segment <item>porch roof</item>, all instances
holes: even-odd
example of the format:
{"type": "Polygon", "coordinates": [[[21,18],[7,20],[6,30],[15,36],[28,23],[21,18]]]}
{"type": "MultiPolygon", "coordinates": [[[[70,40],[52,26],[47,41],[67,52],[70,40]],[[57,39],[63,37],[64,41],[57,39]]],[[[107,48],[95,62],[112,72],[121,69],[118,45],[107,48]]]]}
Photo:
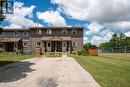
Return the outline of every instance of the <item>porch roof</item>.
{"type": "Polygon", "coordinates": [[[72,40],[71,37],[64,37],[55,36],[51,37],[42,37],[42,40],[45,41],[71,41],[72,40]]]}
{"type": "Polygon", "coordinates": [[[17,42],[21,40],[21,38],[0,38],[0,42],[4,42],[2,43],[7,42],[17,42]]]}

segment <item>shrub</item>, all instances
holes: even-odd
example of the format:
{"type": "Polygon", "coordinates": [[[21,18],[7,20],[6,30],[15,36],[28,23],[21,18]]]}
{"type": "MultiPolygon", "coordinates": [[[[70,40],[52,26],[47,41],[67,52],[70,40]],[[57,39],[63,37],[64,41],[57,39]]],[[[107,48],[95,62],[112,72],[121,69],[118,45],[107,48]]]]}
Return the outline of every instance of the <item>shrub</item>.
{"type": "Polygon", "coordinates": [[[6,51],[2,48],[0,48],[0,53],[4,53],[6,51]]]}
{"type": "Polygon", "coordinates": [[[85,56],[89,55],[87,54],[89,53],[85,50],[80,50],[82,51],[78,51],[78,55],[85,56]]]}
{"type": "Polygon", "coordinates": [[[77,53],[77,51],[73,51],[70,53],[76,55],[77,53]]]}

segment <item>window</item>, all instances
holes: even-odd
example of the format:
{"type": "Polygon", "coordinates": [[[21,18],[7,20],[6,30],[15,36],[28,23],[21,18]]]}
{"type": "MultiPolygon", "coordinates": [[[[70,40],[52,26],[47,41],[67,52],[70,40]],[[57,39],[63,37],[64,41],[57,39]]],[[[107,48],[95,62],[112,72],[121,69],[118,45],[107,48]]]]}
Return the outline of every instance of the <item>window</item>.
{"type": "Polygon", "coordinates": [[[73,47],[77,47],[77,42],[73,42],[72,45],[73,47]]]}
{"type": "Polygon", "coordinates": [[[4,47],[3,44],[0,43],[0,48],[3,48],[4,47]]]}
{"type": "Polygon", "coordinates": [[[37,42],[36,45],[36,47],[41,47],[41,42],[37,42]]]}
{"type": "Polygon", "coordinates": [[[38,29],[37,32],[37,34],[42,34],[42,33],[41,29],[38,29]]]}
{"type": "Polygon", "coordinates": [[[65,34],[63,35],[67,34],[67,29],[62,29],[62,34],[65,34]]]}
{"type": "Polygon", "coordinates": [[[52,34],[52,30],[51,29],[47,29],[47,34],[52,34]]]}
{"type": "Polygon", "coordinates": [[[72,29],[72,34],[77,34],[77,30],[76,29],[72,29]]]}
{"type": "Polygon", "coordinates": [[[0,36],[4,35],[3,34],[3,32],[0,32],[0,36]]]}
{"type": "Polygon", "coordinates": [[[28,47],[28,43],[27,42],[23,42],[23,47],[28,47]]]}
{"type": "Polygon", "coordinates": [[[26,31],[24,31],[23,34],[23,36],[28,36],[28,32],[26,31]]]}
{"type": "Polygon", "coordinates": [[[16,32],[15,30],[14,35],[15,36],[19,36],[19,32],[16,32]]]}

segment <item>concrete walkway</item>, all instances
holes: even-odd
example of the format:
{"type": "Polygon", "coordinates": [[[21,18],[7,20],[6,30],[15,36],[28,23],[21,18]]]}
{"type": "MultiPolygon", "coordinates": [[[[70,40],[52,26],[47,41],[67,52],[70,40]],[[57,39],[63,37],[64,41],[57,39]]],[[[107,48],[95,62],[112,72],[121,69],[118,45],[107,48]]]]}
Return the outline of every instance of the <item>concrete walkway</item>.
{"type": "Polygon", "coordinates": [[[0,68],[0,87],[100,87],[99,85],[88,72],[83,69],[73,58],[63,55],[61,58],[36,58],[28,60],[18,63],[11,64],[4,67],[0,68]]]}

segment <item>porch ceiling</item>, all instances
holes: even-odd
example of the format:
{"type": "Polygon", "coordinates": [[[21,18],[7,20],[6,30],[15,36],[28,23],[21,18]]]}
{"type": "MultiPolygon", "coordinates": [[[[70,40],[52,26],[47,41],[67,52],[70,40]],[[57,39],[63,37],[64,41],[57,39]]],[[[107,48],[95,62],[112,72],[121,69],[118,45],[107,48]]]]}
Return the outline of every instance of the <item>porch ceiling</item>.
{"type": "Polygon", "coordinates": [[[22,39],[20,38],[0,38],[0,42],[4,42],[2,43],[9,42],[18,42],[22,39]]]}
{"type": "Polygon", "coordinates": [[[45,41],[71,41],[72,40],[71,37],[64,37],[55,36],[51,37],[42,37],[42,40],[45,41]]]}

